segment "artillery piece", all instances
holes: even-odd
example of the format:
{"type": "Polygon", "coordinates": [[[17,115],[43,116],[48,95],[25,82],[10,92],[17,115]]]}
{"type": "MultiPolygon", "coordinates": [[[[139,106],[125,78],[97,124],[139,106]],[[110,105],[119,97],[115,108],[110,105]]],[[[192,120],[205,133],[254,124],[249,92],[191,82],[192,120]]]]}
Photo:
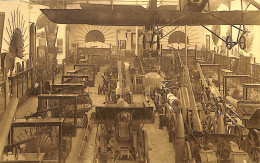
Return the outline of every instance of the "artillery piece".
{"type": "MultiPolygon", "coordinates": [[[[240,148],[241,136],[237,134],[238,130],[229,130],[227,126],[233,126],[237,124],[237,120],[233,118],[233,114],[229,114],[233,111],[227,109],[225,104],[217,91],[218,91],[212,82],[208,83],[204,80],[200,83],[205,85],[201,89],[203,93],[201,98],[195,98],[193,91],[196,86],[190,78],[189,69],[184,67],[180,75],[182,80],[179,80],[179,92],[174,95],[169,94],[167,99],[164,104],[164,118],[169,136],[169,141],[174,143],[175,150],[176,162],[200,162],[204,163],[213,162],[251,162],[250,154],[240,148]],[[213,109],[212,106],[216,106],[213,109]]],[[[199,70],[200,78],[203,73],[199,70]]],[[[166,94],[162,96],[167,97],[166,94]]]]}
{"type": "Polygon", "coordinates": [[[146,131],[142,130],[143,124],[149,124],[154,122],[153,111],[153,107],[96,107],[95,123],[101,125],[100,129],[99,138],[98,152],[95,157],[101,162],[119,162],[125,160],[145,163],[149,162],[149,157],[148,153],[149,151],[147,133],[146,131]]]}
{"type": "Polygon", "coordinates": [[[62,134],[63,127],[63,123],[64,119],[51,118],[43,119],[38,119],[32,118],[30,119],[16,119],[12,124],[8,144],[5,148],[5,154],[3,158],[3,162],[45,162],[43,161],[50,162],[65,162],[66,159],[71,150],[72,137],[66,136],[62,134]]]}
{"type": "Polygon", "coordinates": [[[130,91],[126,89],[126,83],[125,66],[123,58],[122,57],[119,61],[118,59],[118,63],[114,63],[114,65],[110,65],[106,72],[102,74],[103,82],[103,84],[99,85],[98,88],[98,94],[102,94],[101,93],[105,94],[106,98],[106,99],[105,103],[110,104],[116,104],[119,98],[123,98],[127,103],[132,103],[131,99],[131,93],[130,91]]]}
{"type": "Polygon", "coordinates": [[[111,90],[115,90],[116,88],[116,82],[118,78],[118,72],[117,59],[113,59],[111,64],[108,68],[107,71],[102,74],[103,82],[103,84],[99,85],[98,89],[98,93],[101,94],[101,93],[105,94],[106,92],[110,95],[111,94],[111,90]]]}
{"type": "Polygon", "coordinates": [[[87,105],[88,104],[92,105],[92,100],[89,95],[89,91],[85,91],[86,86],[84,84],[72,83],[64,83],[62,84],[51,84],[51,93],[54,94],[78,94],[78,99],[77,103],[79,104],[83,104],[87,105]]]}
{"type": "Polygon", "coordinates": [[[242,123],[241,125],[237,125],[234,132],[240,137],[239,144],[241,149],[242,149],[247,152],[250,157],[253,161],[258,162],[260,161],[260,127],[260,123],[259,119],[260,115],[260,103],[259,101],[245,100],[236,100],[232,98],[228,96],[227,95],[226,100],[233,104],[234,109],[236,110],[237,116],[241,119],[242,123]]]}
{"type": "Polygon", "coordinates": [[[186,98],[190,100],[181,101],[181,111],[174,117],[178,117],[173,120],[175,127],[175,144],[176,148],[184,148],[183,159],[181,156],[176,158],[176,160],[184,162],[251,162],[252,158],[249,152],[241,149],[241,141],[244,137],[243,132],[238,126],[239,117],[237,117],[237,113],[224,102],[220,94],[211,80],[206,81],[199,65],[197,65],[198,70],[200,75],[202,96],[199,98],[195,99],[193,95],[193,89],[189,78],[189,74],[186,70],[185,74],[187,83],[186,86],[189,94],[184,94],[180,93],[180,98],[186,98]],[[189,101],[189,107],[185,109],[183,103],[189,101]],[[176,140],[182,143],[176,143],[176,140]]]}
{"type": "Polygon", "coordinates": [[[37,112],[33,113],[29,115],[25,116],[25,119],[35,118],[39,118],[39,117],[44,119],[49,118],[60,118],[58,119],[64,118],[63,129],[63,134],[66,135],[70,135],[75,136],[76,132],[76,127],[88,127],[88,116],[87,112],[92,108],[92,105],[86,102],[84,95],[64,94],[43,94],[38,96],[38,105],[37,112]],[[81,123],[77,123],[79,119],[81,123]]]}

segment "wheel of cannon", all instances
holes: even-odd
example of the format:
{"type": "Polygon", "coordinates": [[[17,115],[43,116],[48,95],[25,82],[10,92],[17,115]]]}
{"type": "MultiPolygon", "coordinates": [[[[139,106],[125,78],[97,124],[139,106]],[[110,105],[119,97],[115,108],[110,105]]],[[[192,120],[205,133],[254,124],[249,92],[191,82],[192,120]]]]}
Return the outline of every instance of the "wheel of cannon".
{"type": "Polygon", "coordinates": [[[241,143],[243,138],[243,132],[240,126],[237,125],[233,126],[229,125],[228,128],[228,132],[230,135],[234,135],[235,137],[235,139],[238,145],[240,146],[241,143]]]}
{"type": "MultiPolygon", "coordinates": [[[[25,147],[26,146],[24,150],[25,153],[37,153],[38,149],[39,149],[41,153],[48,153],[54,151],[52,150],[56,150],[55,147],[56,137],[54,137],[50,135],[50,131],[47,128],[41,127],[37,128],[30,128],[23,131],[25,132],[22,132],[17,136],[18,140],[23,140],[29,138],[27,139],[34,138],[34,139],[25,143],[25,147]]],[[[48,154],[46,154],[46,157],[48,157],[48,154]]]]}
{"type": "Polygon", "coordinates": [[[246,140],[245,146],[245,150],[253,161],[255,162],[259,162],[260,160],[260,134],[259,130],[253,129],[249,131],[249,133],[246,140]]]}
{"type": "Polygon", "coordinates": [[[215,131],[216,126],[215,121],[214,115],[207,115],[205,121],[205,130],[210,133],[214,133],[215,131]]]}

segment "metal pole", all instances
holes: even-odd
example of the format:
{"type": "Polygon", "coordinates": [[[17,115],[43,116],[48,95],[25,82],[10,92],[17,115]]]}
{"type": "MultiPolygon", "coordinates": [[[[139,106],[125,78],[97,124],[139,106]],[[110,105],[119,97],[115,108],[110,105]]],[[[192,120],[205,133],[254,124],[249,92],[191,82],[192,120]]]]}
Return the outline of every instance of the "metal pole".
{"type": "Polygon", "coordinates": [[[260,10],[260,4],[254,0],[244,0],[248,2],[260,10]]]}
{"type": "Polygon", "coordinates": [[[77,123],[77,97],[75,98],[74,109],[74,127],[76,127],[77,123]]]}
{"type": "Polygon", "coordinates": [[[187,47],[187,25],[185,25],[185,49],[186,63],[186,67],[188,64],[188,57],[187,54],[188,56],[187,52],[188,54],[187,47]]]}
{"type": "Polygon", "coordinates": [[[116,30],[116,50],[117,60],[118,70],[118,74],[122,73],[121,72],[120,65],[119,60],[120,62],[120,55],[119,57],[120,54],[118,50],[119,47],[117,46],[121,46],[119,44],[118,38],[118,34],[119,30],[116,30]]]}
{"type": "Polygon", "coordinates": [[[136,42],[135,51],[136,57],[138,54],[138,43],[139,45],[138,40],[138,27],[136,25],[136,42]]]}
{"type": "Polygon", "coordinates": [[[118,52],[118,30],[116,30],[116,51],[117,59],[119,57],[118,52]]]}
{"type": "Polygon", "coordinates": [[[61,163],[62,153],[62,125],[59,125],[59,163],[61,163]]]}

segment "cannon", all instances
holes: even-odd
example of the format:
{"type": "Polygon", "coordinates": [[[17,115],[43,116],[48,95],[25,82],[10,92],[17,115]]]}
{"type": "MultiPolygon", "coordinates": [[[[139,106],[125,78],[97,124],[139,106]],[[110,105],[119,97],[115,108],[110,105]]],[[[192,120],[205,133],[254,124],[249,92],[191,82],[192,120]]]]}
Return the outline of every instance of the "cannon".
{"type": "Polygon", "coordinates": [[[260,122],[259,118],[260,114],[260,103],[259,101],[245,100],[237,100],[230,98],[232,97],[227,97],[227,100],[231,101],[235,108],[238,114],[238,116],[241,120],[246,128],[248,133],[246,136],[242,137],[240,144],[240,148],[247,152],[250,157],[253,161],[258,162],[260,161],[260,126],[260,122]]]}
{"type": "MultiPolygon", "coordinates": [[[[166,99],[163,104],[164,106],[165,123],[169,136],[169,142],[173,142],[175,149],[175,162],[183,162],[187,163],[200,162],[204,163],[213,162],[251,162],[252,160],[249,152],[244,149],[241,149],[241,141],[244,137],[243,132],[239,126],[236,113],[233,108],[228,108],[228,106],[223,100],[218,90],[212,80],[206,80],[201,69],[199,69],[198,73],[200,77],[202,89],[201,90],[195,82],[190,77],[190,72],[188,68],[184,67],[182,72],[179,74],[182,78],[175,87],[178,88],[178,92],[170,93],[168,90],[168,95],[161,93],[166,99]],[[194,95],[194,89],[202,91],[200,99],[194,95]]],[[[252,138],[256,137],[257,132],[252,133],[252,138]]],[[[200,68],[199,63],[196,67],[200,68]]],[[[256,138],[253,142],[257,142],[256,138]]]]}
{"type": "Polygon", "coordinates": [[[3,162],[40,162],[44,161],[51,162],[58,162],[60,163],[65,161],[69,154],[71,150],[72,137],[63,135],[63,123],[64,119],[51,118],[41,119],[29,118],[31,119],[15,119],[12,123],[10,133],[10,137],[9,137],[7,146],[5,147],[5,151],[3,157],[3,162]]]}
{"type": "Polygon", "coordinates": [[[88,127],[88,112],[92,107],[93,106],[87,102],[89,101],[84,100],[85,96],[80,94],[77,95],[73,94],[43,94],[38,96],[38,105],[37,112],[25,117],[27,119],[29,119],[33,117],[50,118],[66,118],[64,119],[63,130],[63,134],[66,135],[70,135],[75,136],[76,134],[76,128],[79,127],[84,127],[82,128],[88,127]],[[80,123],[77,122],[79,121],[80,123]]]}
{"type": "Polygon", "coordinates": [[[95,119],[95,123],[100,125],[100,131],[98,141],[99,139],[98,152],[96,155],[96,159],[103,163],[108,162],[116,162],[120,160],[148,163],[149,161],[149,152],[147,132],[141,129],[144,124],[154,123],[153,108],[151,107],[96,107],[95,119]]]}

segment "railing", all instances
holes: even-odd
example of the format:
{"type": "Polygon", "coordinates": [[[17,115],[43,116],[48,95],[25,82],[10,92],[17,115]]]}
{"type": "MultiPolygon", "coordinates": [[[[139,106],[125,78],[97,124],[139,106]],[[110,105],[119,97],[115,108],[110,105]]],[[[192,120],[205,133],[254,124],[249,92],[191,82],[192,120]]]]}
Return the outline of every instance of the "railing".
{"type": "MultiPolygon", "coordinates": [[[[236,74],[250,75],[249,76],[250,80],[253,82],[260,82],[260,63],[252,63],[253,58],[249,56],[239,55],[241,56],[226,55],[219,53],[215,51],[211,51],[199,50],[199,51],[195,49],[196,50],[188,50],[188,65],[194,65],[198,62],[204,64],[214,64],[219,65],[219,70],[229,70],[236,74]]],[[[182,49],[174,49],[172,52],[172,49],[164,49],[163,54],[163,55],[167,55],[171,53],[174,53],[172,54],[178,61],[182,61],[184,64],[185,62],[185,56],[186,58],[185,51],[182,49]]]]}
{"type": "MultiPolygon", "coordinates": [[[[122,5],[122,4],[125,5],[147,5],[149,2],[149,0],[85,0],[86,2],[96,4],[107,4],[122,5]]],[[[158,0],[157,3],[158,7],[160,5],[162,5],[177,4],[179,2],[176,0],[158,0]]]]}
{"type": "Polygon", "coordinates": [[[231,70],[236,73],[239,74],[249,75],[251,76],[253,80],[258,81],[260,80],[260,64],[258,63],[252,63],[252,58],[249,56],[242,56],[244,55],[236,56],[229,56],[221,54],[216,53],[218,52],[210,51],[197,51],[197,59],[200,58],[206,63],[214,64],[218,64],[220,65],[220,69],[226,69],[231,70]]]}
{"type": "MultiPolygon", "coordinates": [[[[86,2],[84,3],[96,4],[113,5],[140,5],[144,7],[147,7],[149,4],[149,0],[83,0],[86,2]]],[[[80,2],[76,0],[30,0],[31,4],[35,3],[37,4],[48,5],[46,6],[55,4],[57,6],[66,6],[66,5],[71,3],[75,4],[79,3],[83,3],[85,2],[80,2]]],[[[176,5],[180,2],[177,0],[157,0],[157,6],[166,5],[176,5]]]]}
{"type": "Polygon", "coordinates": [[[24,70],[24,71],[14,75],[15,76],[9,77],[9,81],[10,93],[11,94],[7,95],[6,90],[6,82],[4,81],[3,80],[0,84],[0,111],[5,110],[6,106],[7,106],[6,101],[7,96],[14,97],[19,99],[19,104],[21,104],[25,101],[29,91],[31,90],[32,86],[32,68],[28,68],[30,69],[24,70]]]}
{"type": "Polygon", "coordinates": [[[19,98],[20,98],[26,94],[29,89],[30,91],[31,87],[31,82],[32,72],[32,68],[26,70],[15,75],[16,76],[9,77],[9,79],[11,82],[11,92],[12,96],[19,98]]]}

